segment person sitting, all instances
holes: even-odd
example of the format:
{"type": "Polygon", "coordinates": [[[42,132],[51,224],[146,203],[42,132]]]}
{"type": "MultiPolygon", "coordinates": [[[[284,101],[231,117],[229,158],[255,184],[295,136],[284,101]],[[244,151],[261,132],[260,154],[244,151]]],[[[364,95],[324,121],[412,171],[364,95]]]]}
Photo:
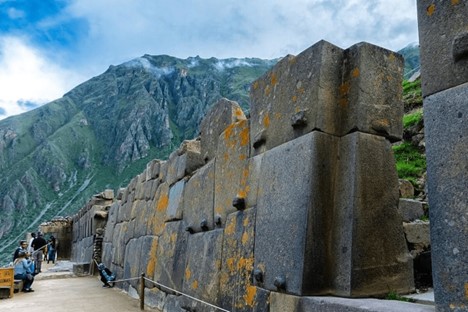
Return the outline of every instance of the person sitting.
{"type": "Polygon", "coordinates": [[[33,292],[34,290],[30,288],[34,280],[33,271],[33,262],[27,258],[28,254],[26,251],[20,251],[17,257],[14,262],[14,279],[19,280],[23,280],[23,287],[22,292],[33,292]]]}
{"type": "Polygon", "coordinates": [[[103,263],[99,263],[98,266],[97,265],[100,274],[101,280],[103,283],[104,284],[103,287],[113,287],[115,283],[116,276],[107,268],[105,266],[103,263]]]}
{"type": "Polygon", "coordinates": [[[18,255],[20,251],[28,252],[27,251],[28,244],[27,241],[23,240],[22,239],[19,243],[19,247],[15,250],[13,257],[13,263],[18,257],[18,255]]]}

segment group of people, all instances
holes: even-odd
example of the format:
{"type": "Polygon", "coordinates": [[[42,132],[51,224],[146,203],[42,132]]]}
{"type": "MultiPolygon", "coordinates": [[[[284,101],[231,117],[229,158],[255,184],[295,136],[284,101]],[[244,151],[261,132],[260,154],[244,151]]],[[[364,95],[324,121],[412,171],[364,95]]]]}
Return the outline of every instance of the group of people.
{"type": "Polygon", "coordinates": [[[29,243],[25,240],[21,240],[19,243],[19,247],[15,250],[13,257],[14,275],[15,280],[23,280],[23,292],[31,292],[35,291],[31,287],[34,280],[34,276],[41,273],[42,263],[44,261],[55,263],[57,247],[57,242],[55,237],[51,235],[48,240],[44,239],[42,232],[36,233],[31,233],[32,238],[29,243]]]}

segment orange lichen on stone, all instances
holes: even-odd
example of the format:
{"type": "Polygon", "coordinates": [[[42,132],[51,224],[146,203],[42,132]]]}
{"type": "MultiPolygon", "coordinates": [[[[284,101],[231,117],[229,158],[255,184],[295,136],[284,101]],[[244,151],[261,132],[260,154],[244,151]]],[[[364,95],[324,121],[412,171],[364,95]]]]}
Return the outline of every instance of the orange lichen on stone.
{"type": "Polygon", "coordinates": [[[246,124],[244,127],[241,131],[239,135],[240,139],[240,146],[247,146],[249,143],[249,129],[246,124]]]}
{"type": "Polygon", "coordinates": [[[242,153],[239,157],[239,160],[243,161],[247,159],[247,155],[243,154],[242,153]]]}
{"type": "Polygon", "coordinates": [[[244,296],[245,302],[248,306],[253,307],[255,302],[256,292],[257,294],[257,289],[255,286],[251,286],[249,285],[246,290],[246,292],[244,296]]]}
{"type": "Polygon", "coordinates": [[[274,86],[278,83],[278,79],[277,78],[276,73],[272,72],[271,74],[270,81],[271,85],[274,86]]]}
{"type": "Polygon", "coordinates": [[[226,225],[225,230],[225,234],[230,235],[234,234],[235,232],[235,224],[234,222],[230,222],[230,223],[226,225]]]}
{"type": "Polygon", "coordinates": [[[238,263],[238,268],[239,270],[244,269],[251,270],[253,268],[254,260],[253,258],[247,258],[241,257],[241,258],[238,263]]]}
{"type": "Polygon", "coordinates": [[[227,140],[231,139],[233,131],[234,125],[236,124],[231,124],[225,129],[224,133],[224,137],[226,141],[227,140]]]}
{"type": "Polygon", "coordinates": [[[238,197],[242,198],[246,198],[247,196],[247,192],[244,190],[240,190],[237,194],[238,197]]]}
{"type": "Polygon", "coordinates": [[[339,104],[343,107],[348,105],[348,97],[347,99],[350,89],[350,84],[349,82],[345,82],[340,86],[339,90],[340,94],[339,104]]]}
{"type": "Polygon", "coordinates": [[[235,112],[235,116],[238,118],[242,118],[244,117],[244,113],[243,113],[242,109],[238,108],[236,108],[235,112]]]}
{"type": "Polygon", "coordinates": [[[454,5],[458,5],[460,2],[460,0],[451,0],[451,4],[454,5]]]}
{"type": "Polygon", "coordinates": [[[270,124],[270,119],[269,114],[266,114],[263,118],[263,124],[265,128],[268,128],[270,124]]]}
{"type": "Polygon", "coordinates": [[[297,96],[295,95],[292,96],[292,101],[295,102],[297,101],[297,96]]]}
{"type": "Polygon", "coordinates": [[[188,266],[185,271],[185,279],[188,280],[191,278],[191,272],[188,266]]]}
{"type": "Polygon", "coordinates": [[[194,281],[193,281],[192,285],[191,285],[193,289],[197,289],[198,287],[198,281],[196,280],[194,281]]]}
{"type": "Polygon", "coordinates": [[[168,202],[169,198],[167,194],[162,194],[158,202],[157,207],[157,211],[159,212],[163,212],[167,209],[168,205],[168,202]]]}
{"type": "Polygon", "coordinates": [[[428,8],[427,6],[427,14],[428,16],[432,16],[434,13],[436,8],[435,4],[431,4],[428,8]]]}
{"type": "Polygon", "coordinates": [[[468,299],[468,283],[465,283],[464,287],[465,291],[465,298],[468,299]]]}
{"type": "Polygon", "coordinates": [[[250,221],[249,217],[246,217],[243,222],[243,226],[246,227],[248,226],[250,221]]]}
{"type": "Polygon", "coordinates": [[[226,261],[227,266],[230,272],[234,272],[235,268],[235,259],[233,258],[228,258],[226,261]]]}
{"type": "Polygon", "coordinates": [[[223,155],[224,162],[228,162],[229,160],[229,155],[226,151],[223,155]]]}
{"type": "Polygon", "coordinates": [[[353,78],[357,78],[360,74],[359,68],[354,68],[352,72],[352,76],[353,78]]]}
{"type": "Polygon", "coordinates": [[[151,246],[150,255],[147,266],[146,273],[149,276],[153,276],[154,274],[155,269],[157,261],[157,254],[158,240],[156,239],[154,239],[151,246]]]}
{"type": "Polygon", "coordinates": [[[246,245],[247,244],[249,240],[249,236],[247,232],[244,232],[241,239],[243,245],[246,245]]]}

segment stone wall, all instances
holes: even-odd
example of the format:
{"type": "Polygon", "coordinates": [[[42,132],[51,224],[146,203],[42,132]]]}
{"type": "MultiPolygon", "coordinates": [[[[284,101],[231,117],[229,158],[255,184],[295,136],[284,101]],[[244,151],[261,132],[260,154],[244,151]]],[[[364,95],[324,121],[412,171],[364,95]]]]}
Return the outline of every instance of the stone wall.
{"type": "Polygon", "coordinates": [[[445,1],[424,0],[418,2],[418,17],[421,54],[422,91],[423,95],[428,185],[431,224],[432,264],[434,284],[434,293],[437,311],[468,311],[468,198],[467,194],[468,186],[468,36],[468,2],[459,0],[445,1]]]}
{"type": "MultiPolygon", "coordinates": [[[[252,84],[250,119],[246,118],[238,104],[225,99],[216,104],[201,123],[200,138],[184,142],[166,161],[154,160],[104,210],[108,211],[104,234],[102,260],[121,279],[137,277],[143,272],[149,278],[172,288],[231,311],[268,311],[271,293],[277,301],[290,296],[332,295],[346,297],[382,296],[390,291],[408,292],[413,289],[412,261],[406,246],[401,216],[398,212],[399,189],[391,143],[401,139],[403,106],[401,101],[402,57],[392,52],[366,43],[360,43],[344,50],[323,40],[296,56],[286,56],[269,72],[252,84]]],[[[87,205],[74,220],[74,260],[91,262],[97,210],[95,205],[87,205]]],[[[172,311],[210,311],[208,307],[147,284],[146,297],[154,306],[172,311]]],[[[118,285],[131,293],[137,293],[137,280],[118,285]]]]}

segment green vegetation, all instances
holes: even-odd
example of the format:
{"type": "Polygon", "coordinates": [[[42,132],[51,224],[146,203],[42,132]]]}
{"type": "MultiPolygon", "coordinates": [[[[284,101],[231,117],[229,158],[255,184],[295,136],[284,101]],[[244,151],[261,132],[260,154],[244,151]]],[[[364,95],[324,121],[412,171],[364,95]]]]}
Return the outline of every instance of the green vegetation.
{"type": "Polygon", "coordinates": [[[388,300],[394,300],[406,302],[416,302],[413,299],[407,298],[400,295],[395,291],[391,291],[386,295],[385,299],[388,300]]]}
{"type": "Polygon", "coordinates": [[[403,96],[404,106],[405,112],[408,112],[416,108],[421,107],[422,107],[422,98],[421,83],[421,79],[417,79],[416,81],[412,82],[410,82],[406,80],[403,81],[403,96]]]}
{"type": "Polygon", "coordinates": [[[423,118],[423,113],[422,109],[419,109],[411,113],[404,115],[403,120],[403,127],[406,128],[410,127],[417,124],[421,122],[423,118]]]}
{"type": "Polygon", "coordinates": [[[417,181],[422,175],[426,169],[426,160],[424,155],[419,149],[408,142],[404,142],[400,144],[393,146],[394,153],[397,164],[397,169],[398,175],[400,179],[404,179],[410,181],[413,185],[417,185],[417,181]]]}

